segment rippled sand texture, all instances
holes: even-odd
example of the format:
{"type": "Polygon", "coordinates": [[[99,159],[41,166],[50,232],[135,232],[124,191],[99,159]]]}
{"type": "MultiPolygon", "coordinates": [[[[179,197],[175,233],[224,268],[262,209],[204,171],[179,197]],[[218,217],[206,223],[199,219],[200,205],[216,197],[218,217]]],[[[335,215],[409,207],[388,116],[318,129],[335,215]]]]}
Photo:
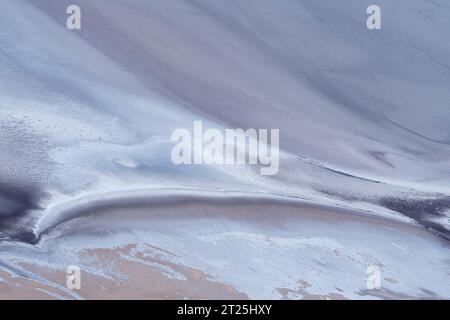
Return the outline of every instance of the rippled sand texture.
{"type": "Polygon", "coordinates": [[[0,298],[18,297],[27,298],[292,298],[450,298],[448,241],[450,237],[450,40],[450,5],[444,0],[376,1],[382,9],[382,30],[371,31],[366,28],[366,9],[374,1],[354,0],[243,1],[195,0],[154,1],[134,0],[76,0],[82,11],[82,30],[66,29],[66,8],[73,0],[3,0],[0,5],[0,298]],[[194,120],[202,120],[207,128],[280,128],[281,162],[278,176],[262,177],[258,166],[174,166],[171,161],[171,133],[176,128],[192,128],[194,120]],[[65,270],[69,264],[81,265],[85,281],[80,293],[65,289],[65,270]],[[367,266],[375,264],[382,269],[383,285],[380,290],[366,291],[367,266]]]}
{"type": "Polygon", "coordinates": [[[6,277],[3,286],[16,297],[24,294],[43,295],[42,288],[49,297],[86,298],[206,299],[288,298],[298,299],[447,298],[449,289],[450,249],[446,243],[419,226],[406,222],[371,216],[367,213],[333,209],[295,201],[288,203],[268,199],[242,198],[227,199],[201,196],[193,197],[180,196],[173,200],[152,199],[148,197],[133,197],[133,208],[106,201],[93,208],[87,208],[77,217],[42,234],[40,244],[34,245],[3,242],[4,258],[14,262],[14,267],[21,276],[19,280],[6,277]],[[81,291],[72,291],[65,289],[67,265],[79,265],[82,271],[81,291]],[[367,290],[367,265],[378,265],[382,271],[382,288],[378,290],[367,290]]]}

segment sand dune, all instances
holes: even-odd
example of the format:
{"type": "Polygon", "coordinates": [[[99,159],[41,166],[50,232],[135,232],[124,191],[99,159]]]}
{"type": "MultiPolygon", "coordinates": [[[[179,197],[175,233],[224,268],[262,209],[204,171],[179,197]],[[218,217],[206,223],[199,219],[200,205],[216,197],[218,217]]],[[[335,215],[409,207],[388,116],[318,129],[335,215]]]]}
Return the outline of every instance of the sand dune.
{"type": "Polygon", "coordinates": [[[377,1],[382,9],[383,29],[374,31],[366,29],[368,0],[301,0],[297,1],[187,0],[162,1],[130,0],[76,0],[82,11],[82,30],[69,30],[66,26],[68,0],[3,0],[0,9],[0,297],[90,298],[94,297],[195,298],[450,298],[447,241],[450,237],[450,108],[450,6],[441,0],[377,1]],[[276,176],[261,176],[259,165],[230,165],[176,166],[171,160],[171,133],[177,128],[191,128],[195,120],[203,121],[205,128],[255,128],[280,129],[281,166],[276,176]],[[70,263],[79,264],[94,284],[78,294],[67,290],[61,278],[70,263]],[[365,291],[366,268],[371,264],[379,265],[383,272],[383,291],[365,291]],[[140,283],[141,276],[161,285],[161,291],[140,283]],[[160,249],[174,254],[159,259],[160,249]],[[104,265],[115,265],[116,271],[102,269],[104,265]]]}

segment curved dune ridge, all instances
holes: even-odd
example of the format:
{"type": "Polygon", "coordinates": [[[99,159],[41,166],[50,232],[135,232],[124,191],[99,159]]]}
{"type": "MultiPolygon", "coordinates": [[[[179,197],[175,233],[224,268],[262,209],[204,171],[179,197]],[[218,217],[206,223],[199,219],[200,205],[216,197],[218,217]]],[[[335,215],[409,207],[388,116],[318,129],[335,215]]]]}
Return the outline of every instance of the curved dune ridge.
{"type": "MultiPolygon", "coordinates": [[[[35,296],[42,293],[39,289],[45,288],[48,297],[57,298],[188,298],[246,298],[333,299],[410,298],[442,299],[448,297],[448,273],[450,248],[447,243],[417,225],[405,220],[376,216],[369,213],[318,205],[293,199],[288,201],[271,197],[213,194],[202,192],[190,194],[186,191],[168,197],[166,192],[152,197],[142,192],[140,196],[134,195],[126,201],[119,201],[120,197],[108,197],[74,207],[66,206],[64,212],[65,220],[40,233],[40,241],[32,245],[7,241],[2,243],[2,258],[9,262],[7,270],[22,279],[20,289],[13,287],[13,292],[35,296]],[[83,270],[83,285],[80,291],[70,291],[64,285],[65,267],[76,264],[83,270]],[[366,286],[366,270],[368,265],[378,265],[383,273],[382,290],[369,290],[366,286]]],[[[5,288],[11,287],[7,279],[5,288]]]]}
{"type": "Polygon", "coordinates": [[[382,30],[366,29],[366,9],[374,1],[358,0],[341,1],[203,0],[148,1],[144,0],[76,0],[82,11],[82,30],[69,30],[66,26],[68,0],[8,0],[0,2],[0,296],[12,289],[17,297],[86,298],[102,297],[185,298],[450,298],[448,244],[450,237],[450,108],[450,7],[445,0],[410,0],[407,4],[394,1],[376,0],[382,10],[382,30]],[[275,176],[261,176],[259,165],[174,165],[171,160],[171,133],[180,127],[192,130],[194,121],[203,121],[204,128],[251,128],[280,129],[280,170],[275,176]],[[65,267],[77,263],[89,278],[89,286],[77,293],[64,288],[65,267]],[[376,291],[366,290],[366,269],[371,265],[381,266],[384,286],[376,291]],[[152,283],[165,283],[162,291],[154,290],[152,283]],[[135,279],[145,275],[150,281],[144,285],[135,279]]]}

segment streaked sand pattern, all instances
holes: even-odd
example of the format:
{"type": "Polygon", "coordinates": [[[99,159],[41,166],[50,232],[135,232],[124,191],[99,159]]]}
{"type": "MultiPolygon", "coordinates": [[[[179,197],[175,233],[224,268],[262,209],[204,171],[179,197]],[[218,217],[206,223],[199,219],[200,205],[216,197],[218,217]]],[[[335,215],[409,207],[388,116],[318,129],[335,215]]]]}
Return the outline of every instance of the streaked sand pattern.
{"type": "Polygon", "coordinates": [[[82,11],[82,30],[68,30],[65,25],[69,0],[2,0],[0,10],[0,298],[44,299],[122,299],[450,299],[450,184],[450,41],[450,5],[444,0],[376,1],[382,9],[383,30],[371,31],[366,28],[368,0],[225,0],[76,0],[82,11]],[[260,176],[259,166],[177,166],[172,163],[170,134],[177,128],[191,128],[195,120],[203,121],[205,128],[280,128],[281,164],[277,176],[260,176]],[[80,265],[83,278],[81,291],[71,291],[64,286],[67,266],[80,265]],[[367,269],[372,264],[382,270],[382,288],[367,291],[367,269]]]}
{"type": "MultiPolygon", "coordinates": [[[[176,299],[234,299],[257,298],[321,299],[330,298],[354,299],[387,298],[445,298],[448,291],[448,283],[441,281],[447,277],[450,263],[448,244],[417,225],[400,220],[374,216],[367,213],[316,205],[297,200],[286,201],[251,196],[219,197],[201,193],[197,196],[174,196],[172,201],[161,197],[130,197],[123,203],[103,201],[91,207],[84,207],[77,217],[49,229],[42,234],[38,244],[3,243],[2,247],[14,260],[14,267],[27,281],[21,287],[11,289],[14,296],[42,295],[42,288],[66,298],[94,298],[117,299],[121,298],[176,299]],[[79,265],[83,271],[82,289],[73,296],[73,292],[65,289],[65,269],[67,264],[79,265]],[[383,271],[383,290],[366,291],[366,265],[379,265],[383,271]],[[31,260],[33,264],[22,264],[31,260]]],[[[7,276],[6,283],[12,282],[7,276]]]]}

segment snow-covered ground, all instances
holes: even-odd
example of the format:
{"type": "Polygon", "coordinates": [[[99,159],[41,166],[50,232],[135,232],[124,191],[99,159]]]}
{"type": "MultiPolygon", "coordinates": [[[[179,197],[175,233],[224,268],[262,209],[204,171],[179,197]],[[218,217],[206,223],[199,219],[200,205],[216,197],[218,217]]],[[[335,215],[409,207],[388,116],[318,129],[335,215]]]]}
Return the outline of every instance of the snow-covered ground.
{"type": "MultiPolygon", "coordinates": [[[[76,253],[88,248],[118,248],[129,243],[158,245],[186,258],[178,263],[198,269],[254,298],[300,297],[339,294],[350,299],[361,296],[367,264],[386,265],[388,283],[379,297],[450,297],[448,247],[436,234],[449,238],[450,182],[450,4],[444,0],[377,1],[355,0],[252,0],[176,0],[172,1],[120,0],[76,0],[82,11],[82,30],[66,29],[66,8],[74,1],[58,0],[5,0],[0,2],[0,235],[0,265],[14,274],[18,261],[55,268],[67,262],[59,252],[53,256],[46,247],[73,246],[76,253]],[[265,226],[221,218],[154,223],[143,217],[141,223],[119,223],[116,219],[85,222],[91,226],[89,238],[76,221],[96,211],[96,205],[128,203],[143,195],[169,205],[177,197],[229,199],[230,203],[270,203],[274,209],[264,215],[283,216],[284,206],[299,202],[318,207],[326,206],[329,213],[325,221],[302,219],[302,213],[318,209],[298,209],[298,219],[291,217],[289,225],[280,232],[270,219],[265,226]],[[279,174],[272,177],[260,176],[258,166],[175,166],[171,161],[171,133],[178,128],[192,128],[194,120],[201,120],[210,128],[280,128],[281,162],[279,174]],[[382,30],[366,29],[366,8],[375,1],[382,9],[382,30]],[[363,214],[421,232],[387,231],[376,223],[350,221],[363,214]],[[333,212],[338,222],[348,210],[354,218],[338,223],[329,223],[333,212]],[[110,231],[102,241],[97,228],[110,231]],[[126,241],[120,236],[122,232],[134,235],[126,241]],[[336,250],[344,255],[342,259],[334,257],[336,250]],[[11,246],[10,238],[23,243],[11,246]],[[304,283],[300,289],[292,283],[304,283]],[[189,230],[179,232],[180,225],[189,230]]],[[[218,202],[210,212],[230,205],[218,202]]]]}

